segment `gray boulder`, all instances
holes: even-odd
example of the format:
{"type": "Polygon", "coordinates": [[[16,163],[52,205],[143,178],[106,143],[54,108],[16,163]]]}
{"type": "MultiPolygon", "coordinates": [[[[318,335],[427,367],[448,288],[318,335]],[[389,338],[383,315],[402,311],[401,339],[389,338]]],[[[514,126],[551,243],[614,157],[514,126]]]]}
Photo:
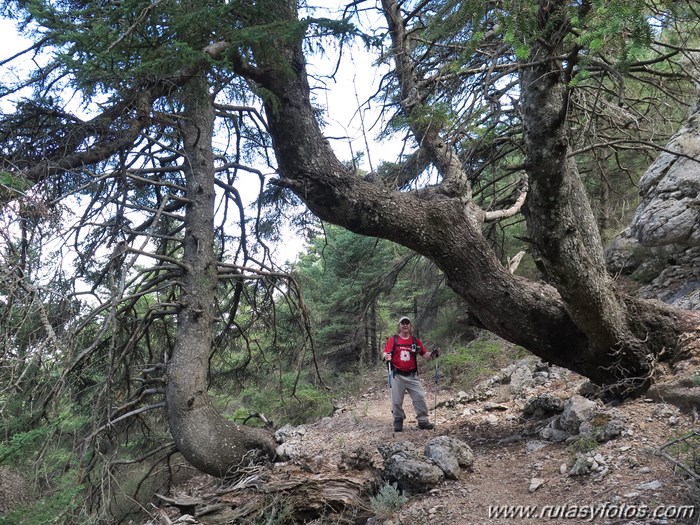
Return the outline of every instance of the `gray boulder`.
{"type": "Polygon", "coordinates": [[[460,440],[446,436],[439,436],[427,441],[425,448],[425,456],[434,462],[444,473],[448,479],[458,479],[460,468],[471,468],[474,461],[474,455],[471,449],[467,444],[460,440]]]}
{"type": "Polygon", "coordinates": [[[561,412],[564,408],[564,401],[549,393],[545,393],[528,399],[527,400],[523,409],[523,414],[539,417],[561,412]]]}
{"type": "Polygon", "coordinates": [[[290,424],[286,424],[275,432],[275,440],[279,443],[283,443],[290,440],[295,439],[301,439],[308,432],[305,426],[301,425],[297,427],[294,427],[290,424]]]}
{"type": "Polygon", "coordinates": [[[700,246],[700,224],[698,220],[700,200],[700,166],[696,160],[700,155],[700,101],[685,125],[670,140],[665,151],[661,152],[654,162],[647,170],[639,183],[639,189],[642,199],[632,222],[631,231],[643,246],[666,246],[674,244],[688,246],[700,246]]]}
{"type": "Polygon", "coordinates": [[[655,298],[683,309],[700,309],[700,202],[700,163],[696,162],[700,155],[700,100],[685,125],[671,138],[665,149],[646,171],[639,184],[641,199],[630,228],[615,238],[606,250],[606,262],[611,273],[618,275],[629,275],[632,280],[642,285],[638,294],[644,298],[655,298]]]}
{"type": "Polygon", "coordinates": [[[436,465],[425,460],[407,458],[399,454],[390,457],[384,464],[384,476],[390,482],[395,482],[400,489],[407,495],[416,494],[427,492],[445,480],[445,473],[436,465]]]}
{"type": "Polygon", "coordinates": [[[510,377],[510,390],[515,395],[521,394],[526,389],[534,384],[532,371],[528,365],[523,364],[513,371],[510,377]]]}
{"type": "Polygon", "coordinates": [[[596,403],[581,396],[575,395],[566,401],[563,411],[559,419],[559,424],[562,429],[573,435],[578,434],[582,423],[590,420],[596,412],[598,407],[596,403]]]}
{"type": "Polygon", "coordinates": [[[412,442],[406,441],[399,441],[395,442],[391,442],[379,445],[377,449],[385,462],[390,458],[394,456],[399,456],[404,458],[421,459],[421,454],[417,447],[412,442]]]}

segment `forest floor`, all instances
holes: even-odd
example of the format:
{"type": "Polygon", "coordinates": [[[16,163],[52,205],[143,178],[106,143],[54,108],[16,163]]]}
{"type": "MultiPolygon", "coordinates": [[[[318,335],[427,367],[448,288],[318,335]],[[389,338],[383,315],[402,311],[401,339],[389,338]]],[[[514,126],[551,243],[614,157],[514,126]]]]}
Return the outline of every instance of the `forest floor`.
{"type": "MultiPolygon", "coordinates": [[[[293,462],[308,472],[309,478],[320,475],[353,476],[340,459],[359,448],[371,452],[370,464],[381,473],[382,460],[377,451],[379,445],[394,441],[412,441],[420,450],[431,437],[446,435],[463,440],[473,449],[475,460],[472,470],[463,470],[458,480],[447,480],[427,493],[413,496],[396,512],[381,519],[360,518],[355,523],[476,525],[480,524],[527,525],[537,523],[566,524],[592,523],[601,524],[655,525],[700,523],[700,497],[686,475],[667,458],[656,453],[671,441],[691,435],[698,424],[693,414],[681,413],[676,407],[642,398],[628,401],[615,408],[625,417],[625,428],[621,436],[596,446],[592,453],[607,468],[604,472],[572,477],[568,472],[575,458],[575,445],[545,441],[537,435],[547,420],[525,416],[522,409],[527,398],[546,392],[565,400],[577,393],[585,379],[565,370],[559,370],[554,379],[514,397],[507,384],[494,387],[491,397],[482,401],[455,403],[457,393],[442,384],[436,385],[426,372],[424,379],[432,420],[437,424],[434,430],[418,430],[408,395],[404,407],[408,416],[402,433],[392,432],[389,394],[385,376],[376,375],[376,383],[356,399],[346,400],[333,415],[313,424],[304,425],[306,432],[302,439],[305,460],[293,462]]],[[[700,441],[693,437],[665,450],[680,454],[700,454],[700,441]]],[[[170,511],[165,523],[201,523],[170,511]]],[[[329,516],[310,523],[338,523],[339,519],[329,516]]],[[[197,490],[201,493],[207,482],[201,479],[197,490]]],[[[271,520],[254,523],[283,523],[271,520]]]]}

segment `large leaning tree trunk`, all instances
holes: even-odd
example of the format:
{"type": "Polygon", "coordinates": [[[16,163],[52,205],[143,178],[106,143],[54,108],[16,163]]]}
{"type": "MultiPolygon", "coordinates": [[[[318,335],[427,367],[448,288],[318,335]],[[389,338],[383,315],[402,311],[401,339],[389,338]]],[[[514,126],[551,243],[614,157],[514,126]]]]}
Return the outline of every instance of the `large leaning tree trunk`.
{"type": "MultiPolygon", "coordinates": [[[[363,177],[343,166],[322,134],[312,108],[301,40],[277,42],[283,56],[261,52],[256,57],[256,67],[239,61],[238,73],[248,76],[274,95],[266,101],[267,117],[281,176],[277,183],[295,192],[319,217],[361,234],[383,237],[405,245],[433,260],[445,273],[449,282],[487,329],[550,362],[573,370],[602,385],[612,385],[614,394],[628,394],[648,387],[656,360],[673,355],[679,335],[688,329],[690,315],[664,306],[631,299],[619,292],[605,270],[601,241],[575,165],[568,155],[565,120],[567,87],[559,57],[562,34],[566,29],[566,2],[543,2],[538,12],[541,28],[555,27],[532,48],[530,60],[523,64],[521,85],[527,144],[527,172],[532,182],[526,208],[530,233],[549,282],[534,282],[514,276],[500,262],[482,234],[482,223],[491,217],[472,201],[468,178],[451,146],[442,140],[439,127],[415,118],[411,129],[422,152],[438,170],[443,182],[433,187],[416,191],[399,191],[377,177],[363,177]]],[[[422,93],[411,64],[409,39],[397,0],[384,0],[382,4],[392,41],[396,77],[401,87],[401,110],[409,117],[420,110],[422,93]]],[[[276,7],[279,19],[296,20],[295,2],[288,1],[276,7]]]]}
{"type": "Polygon", "coordinates": [[[587,352],[600,369],[612,372],[614,377],[603,378],[607,381],[624,381],[621,387],[633,390],[649,386],[655,362],[676,347],[677,332],[684,330],[684,324],[678,322],[680,313],[659,305],[635,299],[620,292],[606,269],[601,239],[595,218],[569,147],[566,119],[570,79],[563,65],[563,39],[569,29],[564,2],[542,2],[537,18],[538,30],[543,37],[534,43],[531,54],[521,73],[522,105],[526,151],[526,166],[531,187],[524,209],[530,235],[535,245],[539,265],[545,276],[558,290],[568,315],[587,336],[587,352]]]}
{"type": "Polygon", "coordinates": [[[226,420],[212,404],[207,394],[210,355],[212,350],[214,324],[216,320],[215,302],[218,278],[217,261],[214,252],[214,221],[215,203],[214,156],[212,148],[214,117],[213,101],[204,78],[201,76],[192,80],[187,88],[182,126],[186,164],[187,192],[186,223],[182,262],[181,294],[176,341],[167,369],[166,404],[170,430],[178,449],[191,464],[203,472],[216,476],[224,476],[233,472],[251,449],[260,450],[270,456],[274,455],[274,444],[269,434],[262,430],[236,424],[226,420]]]}

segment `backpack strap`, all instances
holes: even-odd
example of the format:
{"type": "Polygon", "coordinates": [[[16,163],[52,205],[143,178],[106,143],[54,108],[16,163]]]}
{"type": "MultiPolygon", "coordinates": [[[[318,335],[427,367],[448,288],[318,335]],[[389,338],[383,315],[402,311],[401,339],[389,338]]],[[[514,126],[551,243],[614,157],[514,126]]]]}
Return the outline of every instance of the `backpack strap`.
{"type": "MultiPolygon", "coordinates": [[[[417,342],[417,338],[414,336],[412,336],[412,340],[411,351],[414,356],[416,366],[414,374],[418,374],[418,360],[415,354],[419,352],[419,347],[417,342]]],[[[393,345],[391,353],[393,360],[393,354],[394,350],[398,347],[398,336],[396,333],[393,337],[393,345]]]]}

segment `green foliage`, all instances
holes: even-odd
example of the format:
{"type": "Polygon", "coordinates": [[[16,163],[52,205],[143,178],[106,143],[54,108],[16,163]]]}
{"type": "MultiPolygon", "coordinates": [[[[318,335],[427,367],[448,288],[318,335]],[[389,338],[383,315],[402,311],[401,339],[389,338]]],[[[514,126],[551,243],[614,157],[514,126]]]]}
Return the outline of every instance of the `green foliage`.
{"type": "Polygon", "coordinates": [[[524,350],[497,339],[478,339],[465,346],[458,345],[453,349],[442,353],[440,359],[440,371],[443,378],[455,388],[466,389],[472,388],[476,382],[488,375],[492,374],[503,365],[523,355],[524,350]]]}
{"type": "Polygon", "coordinates": [[[633,61],[642,58],[647,55],[652,41],[651,14],[645,1],[641,0],[597,0],[592,3],[592,7],[583,17],[579,16],[579,12],[574,12],[570,18],[576,34],[576,43],[586,49],[592,54],[604,54],[616,56],[617,66],[623,69],[633,61]]]}
{"type": "Polygon", "coordinates": [[[12,190],[16,192],[23,192],[31,186],[31,183],[24,179],[17,176],[18,175],[11,174],[5,171],[0,171],[0,191],[5,191],[6,188],[12,190]]]}
{"type": "Polygon", "coordinates": [[[36,443],[39,438],[44,437],[52,430],[49,426],[45,427],[41,427],[23,432],[14,433],[6,443],[0,443],[0,462],[4,462],[19,452],[25,452],[30,449],[30,447],[36,443]]]}
{"type": "Polygon", "coordinates": [[[71,515],[75,509],[81,508],[81,502],[83,498],[84,484],[76,483],[77,473],[73,468],[55,480],[56,484],[51,490],[44,489],[44,494],[30,504],[21,507],[7,514],[0,517],[0,525],[44,525],[60,523],[75,523],[79,522],[86,523],[81,519],[71,519],[71,515]]]}
{"type": "Polygon", "coordinates": [[[386,519],[390,518],[407,503],[408,498],[401,493],[395,483],[391,484],[388,483],[381,486],[377,494],[371,497],[370,502],[370,507],[376,516],[386,519]]]}
{"type": "Polygon", "coordinates": [[[584,454],[592,451],[599,447],[599,443],[592,437],[588,436],[579,437],[571,441],[567,446],[567,450],[574,456],[578,454],[584,454]]]}
{"type": "Polygon", "coordinates": [[[308,383],[300,382],[294,373],[284,373],[278,383],[268,381],[261,384],[244,388],[240,397],[244,408],[238,408],[235,413],[234,418],[245,418],[251,412],[264,414],[269,418],[276,422],[290,423],[294,425],[311,422],[333,413],[333,399],[331,393],[323,389],[308,383]]]}

